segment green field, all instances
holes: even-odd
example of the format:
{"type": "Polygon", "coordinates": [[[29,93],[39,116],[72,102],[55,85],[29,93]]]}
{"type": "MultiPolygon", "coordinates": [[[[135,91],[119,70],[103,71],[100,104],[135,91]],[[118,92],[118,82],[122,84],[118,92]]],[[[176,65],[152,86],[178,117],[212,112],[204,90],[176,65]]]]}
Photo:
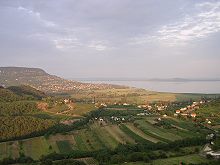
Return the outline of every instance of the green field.
{"type": "Polygon", "coordinates": [[[131,123],[127,123],[126,126],[126,127],[139,136],[147,140],[148,141],[150,141],[154,143],[163,142],[161,141],[160,140],[146,134],[142,131],[136,127],[131,123]]]}
{"type": "Polygon", "coordinates": [[[5,157],[18,158],[19,156],[19,145],[17,141],[13,142],[8,142],[0,143],[0,159],[7,158],[5,157]]]}
{"type": "Polygon", "coordinates": [[[206,163],[210,160],[208,160],[198,155],[196,155],[192,154],[194,155],[189,155],[177,157],[170,158],[164,159],[153,160],[151,163],[138,162],[128,163],[125,164],[129,165],[178,165],[182,162],[189,164],[191,163],[194,164],[202,163],[206,163]]]}
{"type": "Polygon", "coordinates": [[[116,148],[119,143],[119,141],[118,141],[113,137],[111,135],[105,128],[104,126],[101,126],[97,123],[95,123],[90,127],[93,132],[97,135],[97,137],[101,142],[101,143],[105,145],[105,147],[110,148],[116,148]]]}
{"type": "Polygon", "coordinates": [[[155,126],[151,124],[145,120],[138,120],[134,122],[138,124],[138,128],[139,128],[145,133],[156,138],[166,142],[171,141],[180,140],[181,138],[181,137],[175,134],[173,134],[169,132],[165,129],[158,127],[155,126]]]}
{"type": "Polygon", "coordinates": [[[104,146],[97,137],[94,132],[89,129],[82,129],[84,130],[80,130],[76,132],[74,137],[75,137],[77,148],[78,149],[84,151],[89,151],[102,149],[104,146]]]}
{"type": "Polygon", "coordinates": [[[130,137],[119,128],[119,126],[115,125],[108,125],[110,126],[105,126],[105,128],[111,135],[112,136],[120,143],[125,144],[134,144],[135,142],[135,140],[130,137]]]}
{"type": "Polygon", "coordinates": [[[25,155],[30,157],[36,160],[40,158],[42,155],[46,155],[52,152],[49,148],[49,147],[48,143],[44,137],[35,137],[37,138],[33,138],[22,141],[23,149],[25,155]]]}
{"type": "MultiPolygon", "coordinates": [[[[59,134],[51,135],[48,137],[43,136],[17,141],[0,143],[0,160],[6,157],[17,158],[19,157],[19,153],[21,153],[34,159],[34,160],[38,160],[42,155],[46,155],[54,152],[59,153],[69,153],[72,151],[95,151],[107,148],[112,150],[116,148],[119,144],[134,144],[138,143],[151,144],[155,144],[159,142],[166,143],[173,141],[182,139],[196,136],[197,134],[191,132],[195,131],[195,126],[191,122],[185,121],[180,120],[176,118],[161,118],[169,124],[174,125],[177,127],[169,129],[165,127],[161,127],[157,125],[159,122],[155,120],[158,117],[149,116],[151,117],[144,117],[134,118],[135,122],[129,122],[118,124],[112,124],[108,121],[101,124],[99,121],[91,121],[85,128],[63,134],[59,134]]],[[[188,150],[186,147],[184,153],[189,154],[194,153],[195,147],[193,148],[189,147],[188,150]]],[[[178,159],[170,158],[169,161],[175,161],[178,159]]],[[[165,160],[158,160],[159,163],[165,160]]],[[[166,154],[174,154],[169,152],[166,154]]]]}
{"type": "Polygon", "coordinates": [[[64,154],[67,153],[71,153],[69,152],[73,151],[69,142],[70,141],[64,140],[60,141],[58,141],[56,142],[59,149],[60,153],[64,154]]]}

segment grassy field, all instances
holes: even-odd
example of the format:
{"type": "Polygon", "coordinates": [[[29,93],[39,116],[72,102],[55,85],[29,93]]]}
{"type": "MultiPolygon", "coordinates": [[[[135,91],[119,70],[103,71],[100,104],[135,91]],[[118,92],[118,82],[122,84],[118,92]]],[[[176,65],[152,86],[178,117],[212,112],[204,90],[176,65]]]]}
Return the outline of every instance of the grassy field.
{"type": "Polygon", "coordinates": [[[84,151],[89,151],[102,149],[104,147],[102,143],[96,136],[94,132],[93,132],[89,129],[82,129],[84,130],[80,130],[76,132],[74,136],[76,141],[77,149],[84,151]]]}
{"type": "MultiPolygon", "coordinates": [[[[70,132],[63,134],[57,134],[46,137],[43,136],[17,141],[0,143],[0,159],[7,157],[15,158],[19,157],[19,153],[23,153],[23,154],[32,158],[35,160],[39,159],[42,155],[46,155],[53,152],[60,153],[68,153],[75,150],[86,151],[94,151],[106,148],[112,149],[116,148],[120,144],[134,144],[138,142],[147,144],[151,144],[161,142],[169,142],[187,137],[191,137],[191,133],[193,135],[194,128],[193,124],[187,121],[183,121],[178,119],[166,118],[162,118],[162,119],[180,128],[170,128],[172,129],[165,128],[155,125],[156,121],[155,122],[156,117],[150,116],[152,117],[140,117],[133,122],[129,122],[121,124],[112,124],[109,122],[105,122],[104,124],[100,124],[100,122],[90,122],[90,125],[86,128],[70,132]]],[[[189,151],[194,149],[189,148],[189,151]]]]}
{"type": "Polygon", "coordinates": [[[69,142],[70,141],[64,140],[60,141],[58,141],[56,142],[60,152],[61,153],[63,154],[68,153],[72,151],[73,151],[71,146],[69,142]]]}
{"type": "Polygon", "coordinates": [[[138,104],[142,104],[147,102],[164,101],[188,101],[191,99],[196,100],[194,101],[201,99],[201,97],[205,97],[214,98],[220,95],[214,95],[210,94],[204,95],[206,94],[181,94],[161,92],[149,91],[144,89],[132,88],[128,88],[124,89],[113,89],[93,90],[86,90],[75,93],[72,94],[71,97],[77,100],[93,101],[94,96],[95,97],[97,102],[104,102],[108,103],[121,102],[125,102],[133,104],[133,103],[138,104]]]}
{"type": "Polygon", "coordinates": [[[198,155],[194,154],[193,155],[189,155],[185,156],[176,157],[164,159],[153,160],[151,163],[138,162],[128,163],[124,163],[127,165],[178,165],[182,162],[186,163],[187,164],[191,164],[189,163],[195,164],[202,163],[206,163],[210,160],[208,160],[198,155]]]}
{"type": "Polygon", "coordinates": [[[152,142],[148,140],[137,134],[128,128],[125,124],[121,124],[120,127],[120,129],[124,131],[127,135],[134,139],[136,143],[137,142],[138,144],[138,142],[141,143],[150,143],[151,145],[152,142]]]}
{"type": "Polygon", "coordinates": [[[176,128],[178,129],[170,129],[169,131],[173,132],[174,133],[183,137],[184,138],[199,136],[204,135],[202,134],[207,134],[210,132],[206,129],[202,129],[199,127],[195,125],[197,124],[189,120],[184,121],[182,120],[178,120],[174,118],[165,118],[167,119],[162,119],[166,122],[170,124],[176,128]]]}
{"type": "Polygon", "coordinates": [[[0,159],[7,158],[5,157],[18,158],[19,156],[19,145],[17,141],[13,142],[8,142],[0,143],[0,159]]]}
{"type": "Polygon", "coordinates": [[[112,136],[111,135],[106,129],[104,126],[101,126],[97,123],[95,123],[90,127],[93,132],[97,135],[97,137],[102,143],[103,144],[108,148],[116,148],[119,143],[119,141],[118,141],[112,136]]]}
{"type": "Polygon", "coordinates": [[[138,124],[138,128],[140,128],[144,133],[149,135],[166,142],[166,141],[168,142],[169,141],[173,141],[183,139],[180,136],[173,134],[169,132],[165,129],[158,127],[155,126],[144,120],[138,120],[134,122],[138,124]]]}
{"type": "Polygon", "coordinates": [[[154,143],[161,142],[160,140],[146,134],[136,127],[131,123],[128,123],[126,124],[127,128],[128,128],[133,132],[139,136],[145,139],[154,143]]]}
{"type": "Polygon", "coordinates": [[[132,88],[128,88],[126,89],[115,89],[95,90],[91,90],[79,92],[72,95],[72,98],[76,99],[91,100],[95,97],[97,102],[104,102],[108,103],[121,102],[126,102],[131,103],[142,104],[147,101],[149,102],[158,101],[174,101],[177,99],[176,98],[175,94],[169,93],[162,93],[150,91],[142,89],[132,88]]]}
{"type": "Polygon", "coordinates": [[[110,126],[105,126],[105,128],[111,135],[112,136],[120,143],[124,144],[128,143],[133,144],[135,143],[134,139],[133,139],[126,134],[116,125],[108,125],[110,126]]]}
{"type": "Polygon", "coordinates": [[[42,155],[46,155],[52,152],[53,151],[49,149],[49,147],[48,143],[44,137],[35,137],[37,138],[33,138],[25,140],[22,141],[23,150],[25,155],[30,157],[34,159],[35,160],[39,159],[42,155]]]}

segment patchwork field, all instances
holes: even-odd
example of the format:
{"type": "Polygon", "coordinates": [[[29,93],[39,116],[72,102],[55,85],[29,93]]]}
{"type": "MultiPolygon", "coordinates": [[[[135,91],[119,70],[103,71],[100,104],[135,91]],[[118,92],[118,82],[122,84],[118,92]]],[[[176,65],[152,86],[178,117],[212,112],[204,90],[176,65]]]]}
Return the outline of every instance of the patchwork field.
{"type": "Polygon", "coordinates": [[[110,134],[120,143],[124,144],[128,143],[133,144],[135,143],[134,139],[133,139],[126,134],[116,125],[108,125],[110,126],[105,126],[105,128],[109,133],[110,134]]]}
{"type": "Polygon", "coordinates": [[[136,127],[131,123],[128,123],[126,124],[127,128],[128,128],[133,132],[138,135],[145,139],[154,143],[161,142],[163,141],[160,141],[160,140],[146,134],[136,127]]]}
{"type": "Polygon", "coordinates": [[[134,144],[139,142],[142,143],[154,144],[155,143],[161,142],[165,143],[189,137],[193,137],[195,133],[192,133],[193,129],[195,129],[192,123],[186,124],[187,122],[176,119],[169,118],[161,119],[172,125],[178,127],[178,128],[173,127],[170,129],[156,125],[157,124],[156,117],[150,116],[152,117],[141,117],[137,118],[134,122],[127,122],[119,124],[113,124],[109,121],[105,121],[104,124],[100,122],[96,121],[90,123],[86,128],[70,132],[63,134],[58,134],[47,137],[42,136],[18,141],[0,143],[0,160],[6,157],[17,158],[19,157],[19,153],[21,153],[34,159],[34,160],[38,160],[42,155],[46,155],[53,152],[60,153],[69,153],[72,151],[95,151],[106,148],[114,149],[120,144],[134,144]]]}
{"type": "Polygon", "coordinates": [[[80,130],[76,132],[74,137],[75,137],[77,148],[78,150],[87,151],[98,150],[103,148],[104,146],[100,140],[97,136],[93,131],[90,130],[92,129],[82,129],[84,130],[80,130]]]}
{"type": "Polygon", "coordinates": [[[40,158],[42,155],[46,155],[52,152],[52,151],[49,147],[49,145],[45,138],[43,137],[35,137],[37,138],[33,138],[30,140],[31,139],[25,140],[24,140],[20,142],[23,149],[23,151],[24,155],[28,156],[36,160],[40,158]]]}
{"type": "Polygon", "coordinates": [[[116,148],[119,143],[119,141],[118,141],[112,136],[111,135],[105,128],[104,126],[101,126],[97,123],[95,123],[90,127],[92,131],[96,134],[98,139],[100,139],[101,143],[105,145],[105,147],[110,148],[116,148]]]}
{"type": "Polygon", "coordinates": [[[138,124],[138,128],[142,130],[145,133],[149,135],[159,139],[166,142],[171,141],[173,141],[183,139],[179,136],[171,133],[166,130],[159,127],[156,127],[151,124],[148,122],[144,120],[138,120],[134,122],[138,124]]]}
{"type": "Polygon", "coordinates": [[[60,115],[76,117],[80,117],[93,110],[95,110],[95,108],[94,104],[80,103],[69,103],[67,104],[63,104],[54,106],[51,108],[47,109],[43,109],[43,111],[49,113],[49,114],[60,115]]]}
{"type": "Polygon", "coordinates": [[[198,155],[196,155],[192,154],[194,155],[190,155],[184,156],[176,157],[164,159],[153,160],[151,163],[138,162],[128,163],[125,164],[129,165],[163,165],[167,164],[171,165],[176,164],[176,165],[181,163],[182,162],[186,163],[187,164],[191,164],[189,163],[193,164],[206,163],[210,160],[208,160],[198,155]]]}
{"type": "Polygon", "coordinates": [[[9,156],[12,158],[18,158],[19,156],[19,144],[16,140],[15,142],[8,142],[0,143],[0,159],[2,159],[9,156]]]}

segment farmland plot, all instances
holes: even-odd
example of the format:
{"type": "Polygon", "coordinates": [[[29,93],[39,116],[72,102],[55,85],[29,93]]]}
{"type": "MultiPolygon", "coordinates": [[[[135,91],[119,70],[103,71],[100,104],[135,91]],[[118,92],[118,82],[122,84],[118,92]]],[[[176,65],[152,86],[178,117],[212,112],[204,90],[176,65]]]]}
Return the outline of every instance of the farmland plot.
{"type": "Polygon", "coordinates": [[[151,135],[156,138],[161,139],[163,142],[165,140],[172,141],[183,139],[180,136],[173,134],[169,132],[165,129],[157,127],[143,120],[138,120],[134,122],[140,125],[137,127],[139,128],[145,132],[145,133],[149,133],[149,135],[151,135]]]}

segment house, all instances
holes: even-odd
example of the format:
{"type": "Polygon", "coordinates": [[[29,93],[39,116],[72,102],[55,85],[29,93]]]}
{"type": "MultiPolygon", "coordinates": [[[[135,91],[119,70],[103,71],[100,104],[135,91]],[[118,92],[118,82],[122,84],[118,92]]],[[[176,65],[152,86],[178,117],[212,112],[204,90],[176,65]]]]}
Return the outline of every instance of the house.
{"type": "Polygon", "coordinates": [[[216,159],[219,159],[220,157],[220,151],[216,152],[212,151],[210,151],[205,154],[210,155],[216,159]]]}
{"type": "Polygon", "coordinates": [[[191,117],[195,118],[196,117],[196,113],[192,113],[191,116],[191,117]]]}
{"type": "Polygon", "coordinates": [[[214,135],[213,133],[208,135],[207,134],[206,139],[210,140],[214,138],[215,137],[215,133],[214,135]]]}
{"type": "Polygon", "coordinates": [[[187,110],[186,106],[185,108],[181,108],[180,111],[186,111],[187,110]]]}
{"type": "Polygon", "coordinates": [[[180,114],[181,111],[180,110],[176,110],[176,114],[180,114]]]}
{"type": "Polygon", "coordinates": [[[70,102],[70,100],[68,99],[64,99],[64,103],[66,104],[70,102]]]}
{"type": "Polygon", "coordinates": [[[204,152],[208,152],[212,151],[212,149],[209,144],[206,144],[204,148],[203,149],[204,152]]]}

